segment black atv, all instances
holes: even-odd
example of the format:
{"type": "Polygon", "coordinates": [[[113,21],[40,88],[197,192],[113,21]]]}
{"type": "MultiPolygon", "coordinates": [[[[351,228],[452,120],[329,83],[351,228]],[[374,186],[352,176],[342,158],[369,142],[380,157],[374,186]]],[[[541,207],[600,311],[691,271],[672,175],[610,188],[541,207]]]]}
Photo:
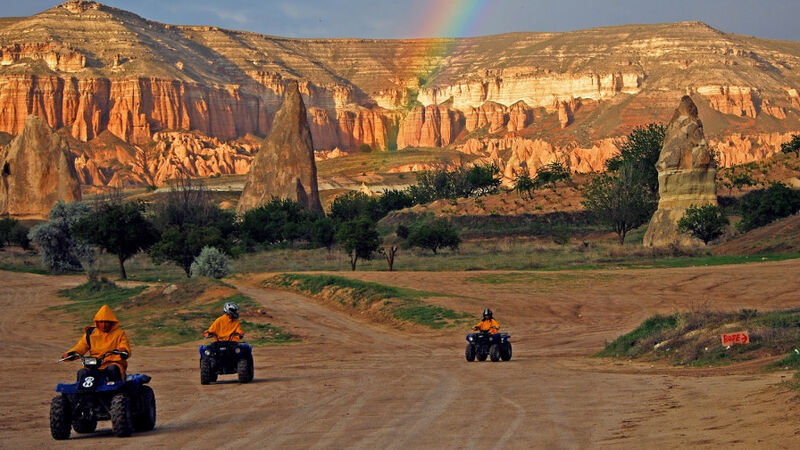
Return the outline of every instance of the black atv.
{"type": "Polygon", "coordinates": [[[58,362],[80,358],[86,370],[81,372],[76,383],[58,383],[56,391],[61,393],[52,399],[50,411],[50,428],[52,437],[58,440],[69,439],[72,427],[76,433],[93,433],[96,429],[99,420],[111,420],[114,434],[120,437],[127,437],[134,431],[151,431],[156,425],[156,404],[153,390],[146,384],[151,380],[150,376],[142,374],[128,374],[123,381],[107,381],[105,372],[100,370],[104,358],[112,354],[121,354],[116,349],[99,357],[88,357],[72,354],[58,362]]]}
{"type": "Polygon", "coordinates": [[[489,357],[491,361],[496,362],[500,360],[509,361],[512,356],[512,346],[509,340],[511,335],[504,333],[491,334],[487,331],[479,331],[481,332],[468,334],[466,337],[468,343],[465,352],[466,361],[473,362],[476,358],[480,361],[484,361],[489,357]]]}
{"type": "MultiPolygon", "coordinates": [[[[201,384],[205,385],[217,381],[218,375],[225,374],[237,374],[239,382],[246,383],[252,381],[254,374],[254,366],[251,346],[245,342],[230,341],[230,337],[237,336],[241,338],[245,336],[234,332],[225,340],[213,342],[199,347],[200,359],[200,370],[201,384]]],[[[216,337],[215,333],[209,333],[209,337],[216,337]]]]}

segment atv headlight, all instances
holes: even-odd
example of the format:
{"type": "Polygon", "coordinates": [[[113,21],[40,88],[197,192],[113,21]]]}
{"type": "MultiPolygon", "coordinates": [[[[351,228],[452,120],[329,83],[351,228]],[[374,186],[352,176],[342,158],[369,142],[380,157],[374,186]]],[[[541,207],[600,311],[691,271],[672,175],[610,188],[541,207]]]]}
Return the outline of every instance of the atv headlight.
{"type": "Polygon", "coordinates": [[[473,336],[469,336],[468,339],[469,341],[473,341],[474,340],[473,336]]]}
{"type": "Polygon", "coordinates": [[[205,348],[204,353],[206,356],[210,356],[211,355],[211,351],[207,349],[206,350],[205,348]]]}
{"type": "Polygon", "coordinates": [[[241,353],[241,349],[240,347],[236,347],[234,350],[235,355],[236,354],[240,354],[241,353]]]}

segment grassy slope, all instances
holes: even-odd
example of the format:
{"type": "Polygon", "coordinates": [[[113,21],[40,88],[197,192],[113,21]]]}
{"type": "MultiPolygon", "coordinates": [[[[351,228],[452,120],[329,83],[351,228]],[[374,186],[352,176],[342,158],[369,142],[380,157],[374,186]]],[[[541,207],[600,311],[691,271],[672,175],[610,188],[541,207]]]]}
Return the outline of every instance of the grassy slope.
{"type": "MultiPolygon", "coordinates": [[[[715,366],[762,357],[782,355],[794,351],[800,341],[800,308],[762,312],[747,309],[731,313],[700,311],[673,314],[668,316],[656,315],[649,318],[633,331],[621,336],[595,356],[618,357],[651,360],[666,360],[674,364],[692,366],[715,366]],[[749,331],[750,344],[722,347],[720,334],[743,330],[749,331]]],[[[798,355],[793,355],[777,363],[779,366],[798,368],[798,355]]]]}
{"type": "Polygon", "coordinates": [[[241,323],[250,344],[278,344],[296,341],[295,337],[268,322],[259,305],[251,299],[222,283],[206,279],[194,279],[177,284],[177,290],[170,294],[163,294],[163,287],[140,286],[128,288],[120,287],[108,282],[86,283],[71,289],[61,290],[59,294],[74,301],[66,305],[53,307],[50,311],[61,311],[77,316],[81,323],[90,323],[95,312],[104,304],[108,304],[119,318],[121,325],[128,333],[133,343],[153,346],[172,345],[195,341],[201,338],[202,333],[220,313],[225,302],[232,301],[239,303],[242,312],[241,323]]]}
{"type": "Polygon", "coordinates": [[[436,329],[453,326],[458,324],[468,316],[450,309],[424,303],[423,298],[441,295],[441,294],[391,286],[378,283],[361,281],[338,276],[303,274],[281,274],[265,282],[266,284],[307,294],[326,300],[333,300],[346,309],[370,312],[382,318],[386,318],[392,321],[408,322],[436,329]]]}

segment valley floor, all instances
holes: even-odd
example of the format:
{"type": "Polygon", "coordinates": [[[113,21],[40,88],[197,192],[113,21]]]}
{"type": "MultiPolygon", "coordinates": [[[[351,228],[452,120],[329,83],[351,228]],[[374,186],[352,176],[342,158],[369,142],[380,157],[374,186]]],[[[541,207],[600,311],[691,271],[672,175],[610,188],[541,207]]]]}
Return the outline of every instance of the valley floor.
{"type": "MultiPolygon", "coordinates": [[[[425,301],[477,314],[489,305],[514,342],[514,359],[504,363],[466,363],[463,358],[465,330],[452,329],[427,333],[374,324],[327,308],[309,298],[261,287],[261,275],[232,280],[239,290],[261,303],[278,324],[302,338],[301,344],[255,348],[256,373],[254,382],[243,386],[224,376],[220,384],[200,386],[196,344],[162,348],[134,347],[129,371],[151,374],[158,404],[158,422],[154,431],[123,439],[114,438],[107,423],[101,422],[99,434],[74,436],[67,444],[72,447],[95,445],[143,448],[210,447],[277,448],[614,448],[699,447],[795,448],[800,445],[800,402],[795,394],[779,384],[788,372],[763,373],[757,363],[720,368],[691,369],[588,357],[619,335],[630,330],[651,314],[691,309],[767,309],[797,306],[800,286],[800,259],[770,263],[667,269],[552,272],[356,272],[352,277],[445,294],[425,301]]],[[[8,448],[40,448],[51,445],[47,417],[55,383],[72,380],[78,364],[56,364],[55,359],[77,339],[84,325],[70,318],[55,324],[42,320],[44,308],[66,302],[55,291],[83,282],[82,277],[57,277],[0,271],[0,283],[5,289],[0,301],[0,378],[5,383],[0,397],[0,446],[8,448]]]]}

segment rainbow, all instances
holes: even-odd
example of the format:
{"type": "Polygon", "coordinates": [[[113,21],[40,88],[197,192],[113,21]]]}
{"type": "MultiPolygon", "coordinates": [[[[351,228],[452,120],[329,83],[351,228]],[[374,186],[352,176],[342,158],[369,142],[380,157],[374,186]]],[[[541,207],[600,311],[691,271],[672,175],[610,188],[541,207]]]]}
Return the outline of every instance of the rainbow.
{"type": "MultiPolygon", "coordinates": [[[[475,31],[479,27],[481,19],[487,17],[486,10],[492,0],[440,0],[433,2],[434,9],[428,16],[428,20],[424,21],[418,31],[412,34],[424,38],[433,39],[442,38],[458,38],[474,35],[475,31]]],[[[456,39],[448,40],[443,43],[439,40],[432,42],[423,48],[419,55],[423,60],[428,61],[447,57],[456,51],[459,43],[456,39]]],[[[418,79],[427,80],[436,68],[432,65],[424,64],[417,75],[418,79]]]]}

